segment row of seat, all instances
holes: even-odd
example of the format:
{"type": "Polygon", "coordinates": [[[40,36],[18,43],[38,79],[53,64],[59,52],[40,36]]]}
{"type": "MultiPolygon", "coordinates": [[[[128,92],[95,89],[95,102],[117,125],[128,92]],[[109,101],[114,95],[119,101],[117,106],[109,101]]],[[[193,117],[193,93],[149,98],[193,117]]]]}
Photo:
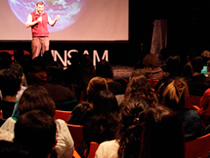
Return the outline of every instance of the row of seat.
{"type": "MultiPolygon", "coordinates": [[[[185,143],[185,147],[186,153],[185,158],[191,158],[204,157],[208,157],[208,156],[210,149],[210,134],[206,134],[208,135],[202,136],[192,141],[188,142],[185,143]]],[[[67,124],[68,127],[70,131],[75,144],[75,150],[76,150],[77,150],[83,138],[82,130],[83,126],[79,125],[77,125],[67,124]]],[[[71,111],[64,111],[56,110],[56,113],[55,118],[63,119],[63,120],[67,122],[68,119],[71,114],[71,111]]],[[[99,145],[99,144],[95,142],[91,142],[90,146],[90,150],[88,156],[88,158],[94,158],[95,154],[96,151],[99,145]]],[[[76,151],[74,154],[77,154],[76,151]]],[[[76,155],[78,156],[80,155],[76,155]]]]}

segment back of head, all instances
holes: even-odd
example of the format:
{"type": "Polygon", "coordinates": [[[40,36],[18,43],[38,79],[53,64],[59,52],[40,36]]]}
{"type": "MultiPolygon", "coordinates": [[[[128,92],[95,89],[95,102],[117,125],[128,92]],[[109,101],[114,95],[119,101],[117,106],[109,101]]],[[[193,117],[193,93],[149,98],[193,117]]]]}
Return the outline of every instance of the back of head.
{"type": "Polygon", "coordinates": [[[166,64],[166,69],[165,71],[169,73],[171,77],[181,76],[181,69],[182,71],[181,66],[181,62],[179,56],[171,56],[167,59],[166,64]]]}
{"type": "Polygon", "coordinates": [[[112,92],[108,91],[99,91],[98,95],[94,98],[93,105],[93,110],[95,114],[106,114],[118,112],[119,109],[117,101],[114,94],[112,92]]]}
{"type": "Polygon", "coordinates": [[[88,101],[91,102],[92,102],[94,98],[98,95],[99,91],[106,90],[108,90],[108,86],[106,80],[104,78],[100,77],[93,77],[89,82],[87,88],[88,101]]]}
{"type": "Polygon", "coordinates": [[[139,97],[140,98],[131,98],[122,109],[121,112],[120,117],[121,115],[121,122],[119,126],[120,129],[119,130],[117,137],[119,140],[120,147],[119,148],[118,153],[119,157],[132,157],[134,158],[139,156],[140,152],[141,141],[141,137],[143,129],[142,125],[143,121],[144,114],[150,106],[143,98],[139,97]]]}
{"type": "Polygon", "coordinates": [[[9,67],[9,66],[12,62],[11,55],[7,52],[0,52],[0,69],[4,69],[9,67]]]}
{"type": "Polygon", "coordinates": [[[168,85],[165,89],[163,93],[164,103],[163,104],[171,109],[175,111],[178,111],[185,107],[185,103],[186,103],[189,96],[189,91],[188,86],[186,82],[183,78],[178,78],[176,79],[175,79],[170,83],[168,85]]]}
{"type": "Polygon", "coordinates": [[[50,154],[56,142],[56,125],[54,119],[50,116],[45,113],[45,112],[38,110],[33,110],[35,111],[30,111],[20,116],[17,121],[15,125],[14,134],[15,135],[14,139],[14,143],[18,145],[19,144],[26,146],[29,151],[34,157],[45,158],[50,154]]]}
{"type": "Polygon", "coordinates": [[[152,91],[149,81],[148,83],[148,79],[143,75],[138,75],[140,76],[135,76],[131,78],[131,79],[127,85],[125,92],[125,99],[128,100],[129,98],[133,98],[142,97],[150,103],[153,103],[154,105],[158,103],[157,97],[153,91],[152,91]]]}
{"type": "Polygon", "coordinates": [[[153,108],[149,108],[144,117],[145,125],[144,124],[143,140],[141,154],[141,158],[154,158],[158,157],[165,158],[171,157],[169,158],[184,158],[184,135],[183,131],[182,124],[176,115],[168,108],[164,106],[160,106],[153,108]]]}
{"type": "Polygon", "coordinates": [[[106,60],[102,60],[97,64],[96,69],[96,76],[99,76],[105,78],[113,78],[113,72],[111,64],[107,61],[106,60]]]}
{"type": "Polygon", "coordinates": [[[210,59],[210,51],[206,50],[205,50],[201,53],[201,57],[203,58],[204,65],[206,65],[208,60],[210,59]]]}
{"type": "Polygon", "coordinates": [[[7,68],[9,69],[4,70],[2,74],[0,76],[0,88],[2,92],[3,97],[6,96],[12,96],[16,95],[18,91],[20,88],[21,83],[22,79],[22,74],[18,71],[11,68],[7,68]]]}
{"type": "Polygon", "coordinates": [[[148,53],[150,54],[148,54],[144,57],[142,62],[145,67],[147,68],[148,67],[152,68],[156,68],[160,66],[159,60],[158,59],[156,55],[154,54],[148,53]]]}
{"type": "Polygon", "coordinates": [[[203,68],[204,62],[203,64],[203,60],[201,56],[197,56],[193,58],[191,63],[193,71],[196,72],[200,73],[203,68]]]}
{"type": "Polygon", "coordinates": [[[57,62],[55,61],[47,65],[46,70],[47,75],[49,79],[49,83],[50,82],[61,84],[61,83],[63,80],[63,75],[64,71],[63,70],[63,66],[57,62]]]}
{"type": "Polygon", "coordinates": [[[50,98],[49,94],[45,88],[39,85],[30,85],[23,93],[19,101],[18,105],[18,109],[20,113],[20,115],[32,110],[41,110],[45,112],[52,117],[55,115],[55,104],[51,97],[50,98]]]}
{"type": "Polygon", "coordinates": [[[10,68],[17,71],[21,74],[22,74],[23,77],[23,68],[20,64],[16,62],[17,63],[14,63],[10,64],[10,68]]]}
{"type": "Polygon", "coordinates": [[[127,85],[125,93],[125,96],[129,98],[130,97],[137,97],[143,95],[143,93],[151,90],[151,88],[147,78],[143,75],[140,75],[132,77],[128,84],[127,85]]]}

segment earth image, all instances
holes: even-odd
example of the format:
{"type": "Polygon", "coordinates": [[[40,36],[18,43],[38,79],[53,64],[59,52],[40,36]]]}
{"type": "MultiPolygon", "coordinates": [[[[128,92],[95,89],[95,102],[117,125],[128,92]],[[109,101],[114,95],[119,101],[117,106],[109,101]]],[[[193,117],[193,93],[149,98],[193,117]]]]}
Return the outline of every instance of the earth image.
{"type": "MultiPolygon", "coordinates": [[[[87,0],[41,0],[44,2],[45,6],[44,12],[46,12],[53,21],[55,17],[55,16],[59,14],[60,16],[59,20],[57,22],[53,27],[49,26],[48,27],[49,31],[52,32],[59,31],[68,27],[77,21],[77,20],[82,14],[84,10],[85,2],[87,0]]],[[[24,0],[8,0],[9,5],[11,9],[17,18],[24,24],[25,24],[28,14],[35,11],[36,7],[36,2],[37,4],[38,0],[30,0],[32,1],[24,0]]]]}

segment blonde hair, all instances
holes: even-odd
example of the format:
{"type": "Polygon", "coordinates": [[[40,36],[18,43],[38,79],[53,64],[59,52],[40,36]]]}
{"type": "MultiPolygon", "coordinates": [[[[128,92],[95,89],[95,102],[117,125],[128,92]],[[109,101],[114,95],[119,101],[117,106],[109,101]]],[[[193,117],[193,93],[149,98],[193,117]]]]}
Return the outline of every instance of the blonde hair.
{"type": "Polygon", "coordinates": [[[186,101],[186,99],[189,95],[189,91],[187,83],[185,82],[183,78],[178,78],[180,79],[176,79],[171,82],[166,88],[163,93],[163,97],[166,97],[168,94],[169,99],[173,101],[176,101],[177,104],[179,104],[182,97],[184,97],[184,101],[186,101]]]}

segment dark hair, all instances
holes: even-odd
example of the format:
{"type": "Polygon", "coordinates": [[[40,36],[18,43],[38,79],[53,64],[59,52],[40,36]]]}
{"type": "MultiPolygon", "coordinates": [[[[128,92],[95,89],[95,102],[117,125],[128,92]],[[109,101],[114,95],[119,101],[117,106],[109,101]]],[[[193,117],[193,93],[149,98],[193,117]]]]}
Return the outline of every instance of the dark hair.
{"type": "Polygon", "coordinates": [[[200,73],[203,68],[204,62],[203,64],[203,60],[201,56],[197,56],[193,58],[191,63],[193,71],[195,72],[199,72],[200,73]]]}
{"type": "Polygon", "coordinates": [[[107,61],[106,60],[102,60],[97,64],[96,69],[96,76],[99,76],[105,78],[113,78],[113,72],[111,64],[107,61]]]}
{"type": "Polygon", "coordinates": [[[7,68],[9,69],[4,70],[2,74],[0,76],[0,88],[2,92],[3,97],[9,95],[9,96],[13,96],[17,94],[17,93],[20,88],[21,83],[22,79],[22,74],[20,74],[20,72],[11,68],[7,68]]]}
{"type": "Polygon", "coordinates": [[[18,110],[20,111],[20,115],[32,110],[42,110],[52,117],[55,115],[55,104],[51,97],[50,98],[49,94],[45,88],[40,85],[30,85],[23,93],[19,101],[18,106],[18,110]]]}
{"type": "Polygon", "coordinates": [[[144,114],[149,107],[150,106],[143,98],[139,97],[140,98],[131,98],[123,108],[122,108],[120,116],[121,116],[121,121],[119,127],[119,131],[117,135],[117,139],[119,139],[119,148],[118,153],[119,157],[125,158],[129,157],[131,158],[135,158],[139,156],[140,152],[141,141],[141,137],[143,129],[142,124],[144,114]]]}
{"type": "Polygon", "coordinates": [[[93,102],[93,111],[95,114],[108,113],[115,112],[113,113],[118,112],[119,112],[119,107],[116,99],[114,94],[110,91],[99,91],[98,95],[95,98],[93,102]]]}
{"type": "Polygon", "coordinates": [[[38,157],[42,158],[46,158],[48,154],[50,154],[56,142],[56,124],[53,118],[44,112],[40,110],[34,110],[32,111],[26,112],[26,113],[20,116],[15,124],[14,133],[14,143],[17,144],[22,144],[26,146],[29,150],[31,154],[35,155],[38,157]]]}
{"type": "Polygon", "coordinates": [[[38,2],[37,2],[36,6],[40,5],[44,5],[45,4],[41,1],[40,1],[38,2]]]}
{"type": "Polygon", "coordinates": [[[17,71],[23,76],[23,68],[20,64],[16,62],[17,63],[14,63],[10,64],[10,68],[17,71]]]}
{"type": "Polygon", "coordinates": [[[181,122],[175,114],[168,108],[164,106],[159,106],[154,108],[152,107],[148,109],[144,116],[144,122],[145,122],[144,126],[143,139],[141,151],[141,158],[154,158],[158,157],[165,158],[171,157],[169,158],[184,158],[184,134],[182,124],[181,122]]]}
{"type": "Polygon", "coordinates": [[[150,54],[145,55],[145,56],[142,61],[142,62],[144,66],[144,67],[148,68],[146,67],[150,67],[153,68],[151,69],[156,68],[160,66],[160,63],[156,55],[154,54],[148,53],[150,54]]]}
{"type": "Polygon", "coordinates": [[[82,90],[86,90],[88,84],[90,80],[94,77],[95,77],[95,73],[96,73],[93,65],[93,61],[90,55],[84,54],[83,54],[80,59],[79,66],[79,70],[78,70],[79,72],[78,81],[82,89],[82,90]]]}
{"type": "Polygon", "coordinates": [[[7,52],[0,52],[0,69],[8,68],[11,63],[12,63],[11,55],[7,52]]]}
{"type": "Polygon", "coordinates": [[[64,75],[63,66],[61,64],[55,61],[54,61],[50,63],[46,66],[46,72],[49,79],[49,83],[50,82],[61,84],[63,80],[63,73],[64,75]]]}
{"type": "Polygon", "coordinates": [[[93,77],[89,82],[87,88],[87,90],[88,102],[92,102],[97,95],[98,95],[99,91],[104,90],[108,90],[108,86],[106,80],[104,78],[100,77],[93,77]]]}

